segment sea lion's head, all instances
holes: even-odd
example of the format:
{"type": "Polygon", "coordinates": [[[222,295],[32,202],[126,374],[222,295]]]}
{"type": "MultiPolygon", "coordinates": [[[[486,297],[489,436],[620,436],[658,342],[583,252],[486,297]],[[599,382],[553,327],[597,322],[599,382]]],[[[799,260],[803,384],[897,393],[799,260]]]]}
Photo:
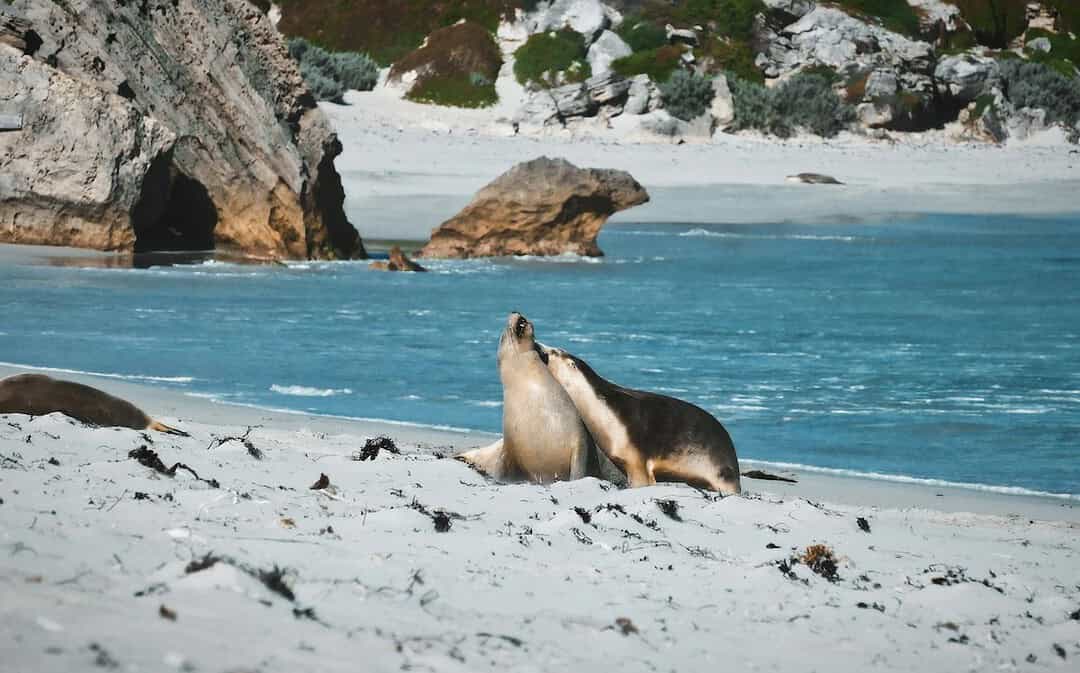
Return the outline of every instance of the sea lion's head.
{"type": "Polygon", "coordinates": [[[552,376],[570,395],[576,401],[583,398],[586,388],[590,387],[589,379],[593,372],[587,363],[564,350],[542,344],[537,344],[537,350],[552,376]]]}
{"type": "Polygon", "coordinates": [[[534,337],[534,328],[532,323],[519,312],[511,312],[508,317],[506,325],[500,338],[499,349],[499,358],[514,355],[538,351],[534,337]]]}

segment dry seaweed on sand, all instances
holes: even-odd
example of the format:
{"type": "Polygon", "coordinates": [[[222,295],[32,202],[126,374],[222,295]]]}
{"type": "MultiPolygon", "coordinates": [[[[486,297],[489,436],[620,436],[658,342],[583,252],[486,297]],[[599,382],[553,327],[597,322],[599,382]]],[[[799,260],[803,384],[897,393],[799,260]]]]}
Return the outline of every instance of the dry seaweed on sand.
{"type": "Polygon", "coordinates": [[[226,563],[260,581],[266,588],[291,602],[295,601],[295,595],[286,580],[289,574],[287,569],[274,564],[271,568],[266,570],[254,567],[226,556],[220,556],[209,553],[200,558],[192,560],[185,568],[185,574],[190,574],[206,570],[220,563],[226,563]]]}
{"type": "Polygon", "coordinates": [[[578,514],[584,524],[591,524],[592,514],[588,510],[584,508],[576,505],[573,509],[574,512],[578,514]]]}
{"type": "Polygon", "coordinates": [[[265,454],[248,439],[255,426],[248,426],[243,435],[235,436],[217,437],[212,440],[206,449],[208,450],[219,447],[229,442],[234,441],[240,442],[251,456],[257,460],[262,460],[265,454]]]}
{"type": "Polygon", "coordinates": [[[309,490],[322,490],[328,488],[330,485],[330,481],[328,477],[325,473],[321,473],[317,481],[309,487],[309,490]]]}
{"type": "Polygon", "coordinates": [[[400,451],[393,440],[385,435],[366,440],[363,450],[352,453],[352,460],[359,461],[374,460],[378,455],[380,451],[386,451],[393,454],[400,455],[400,451]]]}
{"type": "Polygon", "coordinates": [[[871,529],[869,523],[867,519],[863,517],[857,517],[856,522],[859,529],[866,533],[870,533],[871,529]]]}
{"type": "Polygon", "coordinates": [[[639,631],[635,624],[628,618],[624,617],[620,617],[615,620],[615,629],[619,631],[622,635],[626,636],[639,633],[639,631]]]}
{"type": "Polygon", "coordinates": [[[815,544],[806,548],[799,560],[817,574],[831,581],[839,581],[838,571],[838,562],[833,551],[827,546],[823,544],[815,544]]]}
{"type": "Polygon", "coordinates": [[[448,532],[452,525],[452,519],[456,519],[463,520],[465,517],[457,513],[441,509],[429,510],[425,505],[414,499],[409,505],[409,507],[431,518],[433,522],[436,532],[448,532]]]}
{"type": "Polygon", "coordinates": [[[203,479],[190,467],[182,463],[177,462],[170,467],[167,467],[156,452],[144,445],[129,452],[128,456],[136,460],[141,464],[160,473],[170,477],[175,477],[177,469],[182,469],[188,472],[198,481],[204,482],[213,488],[220,488],[220,483],[215,479],[203,479]]]}
{"type": "Polygon", "coordinates": [[[160,617],[169,621],[177,621],[177,613],[163,604],[160,604],[158,613],[160,617]]]}
{"type": "Polygon", "coordinates": [[[663,514],[675,521],[684,521],[679,514],[679,507],[677,502],[672,499],[656,499],[655,502],[663,514]]]}

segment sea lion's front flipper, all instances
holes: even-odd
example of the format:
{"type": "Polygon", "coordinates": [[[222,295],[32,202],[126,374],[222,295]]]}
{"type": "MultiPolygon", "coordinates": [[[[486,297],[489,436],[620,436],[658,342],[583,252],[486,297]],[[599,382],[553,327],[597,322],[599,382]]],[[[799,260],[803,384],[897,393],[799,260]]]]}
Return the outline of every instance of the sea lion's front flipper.
{"type": "Polygon", "coordinates": [[[186,437],[190,437],[190,434],[181,430],[166,425],[153,419],[146,429],[148,429],[172,435],[186,437]]]}

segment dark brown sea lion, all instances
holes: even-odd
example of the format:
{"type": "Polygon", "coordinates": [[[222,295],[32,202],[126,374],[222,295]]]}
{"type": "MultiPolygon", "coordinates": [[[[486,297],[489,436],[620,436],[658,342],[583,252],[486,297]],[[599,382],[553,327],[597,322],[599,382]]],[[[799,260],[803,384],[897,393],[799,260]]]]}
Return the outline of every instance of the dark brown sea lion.
{"type": "Polygon", "coordinates": [[[173,428],[153,419],[131,403],[92,387],[70,381],[58,380],[42,374],[19,374],[0,380],[0,414],[15,413],[36,416],[59,412],[87,424],[110,427],[124,427],[139,430],[153,430],[179,436],[190,436],[183,431],[173,428]]]}
{"type": "Polygon", "coordinates": [[[741,493],[740,469],[732,440],[723,425],[709,413],[691,403],[667,396],[622,387],[602,378],[583,360],[560,349],[539,345],[552,375],[567,392],[599,447],[618,468],[625,471],[631,487],[651,485],[661,481],[679,481],[729,494],[741,493]]]}

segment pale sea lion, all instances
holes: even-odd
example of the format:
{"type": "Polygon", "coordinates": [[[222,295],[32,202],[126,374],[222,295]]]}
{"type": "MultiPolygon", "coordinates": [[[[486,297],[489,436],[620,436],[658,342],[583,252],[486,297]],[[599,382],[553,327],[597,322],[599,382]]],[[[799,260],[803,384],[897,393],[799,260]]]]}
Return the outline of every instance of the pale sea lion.
{"type": "Polygon", "coordinates": [[[739,464],[731,438],[721,423],[709,413],[690,403],[667,396],[622,387],[600,377],[585,361],[560,349],[539,345],[546,357],[549,371],[567,392],[599,447],[627,476],[631,487],[650,485],[662,481],[679,481],[729,494],[741,493],[739,464]]]}
{"type": "Polygon", "coordinates": [[[37,416],[58,412],[90,425],[113,427],[124,427],[139,430],[153,430],[175,435],[190,436],[185,432],[168,426],[153,419],[131,403],[92,387],[70,381],[58,380],[42,374],[19,374],[0,380],[0,413],[16,413],[37,416]]]}
{"type": "Polygon", "coordinates": [[[454,457],[497,479],[508,481],[531,481],[540,483],[594,476],[621,483],[622,475],[599,452],[568,394],[551,375],[535,343],[533,324],[517,312],[510,314],[500,338],[497,361],[503,389],[503,438],[489,446],[468,451],[454,457]]]}
{"type": "Polygon", "coordinates": [[[790,175],[785,178],[787,182],[810,184],[839,185],[845,184],[831,176],[817,173],[800,173],[795,175],[790,175]]]}

